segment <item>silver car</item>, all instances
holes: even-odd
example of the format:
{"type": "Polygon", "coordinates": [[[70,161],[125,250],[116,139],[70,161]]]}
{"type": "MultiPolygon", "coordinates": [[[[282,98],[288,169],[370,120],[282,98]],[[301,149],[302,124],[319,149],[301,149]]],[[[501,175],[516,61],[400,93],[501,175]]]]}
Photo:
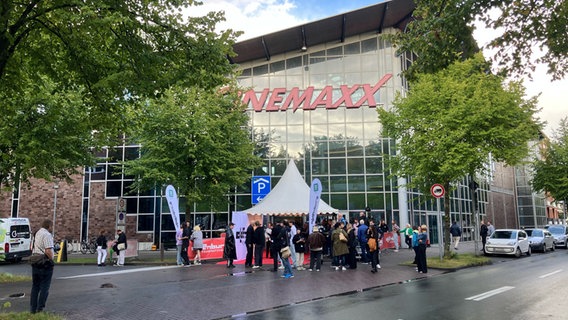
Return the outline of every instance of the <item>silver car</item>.
{"type": "Polygon", "coordinates": [[[526,234],[527,233],[530,246],[533,251],[542,251],[544,254],[548,250],[555,251],[555,240],[552,234],[548,230],[542,229],[525,229],[526,234]]]}
{"type": "Polygon", "coordinates": [[[496,254],[497,255],[513,255],[518,258],[524,253],[528,256],[532,255],[527,234],[524,230],[514,229],[496,229],[486,241],[485,250],[486,255],[496,254]]]}
{"type": "Polygon", "coordinates": [[[566,225],[549,225],[545,228],[552,234],[555,239],[555,246],[557,247],[561,247],[568,248],[568,243],[567,239],[568,235],[568,230],[566,225]]]}

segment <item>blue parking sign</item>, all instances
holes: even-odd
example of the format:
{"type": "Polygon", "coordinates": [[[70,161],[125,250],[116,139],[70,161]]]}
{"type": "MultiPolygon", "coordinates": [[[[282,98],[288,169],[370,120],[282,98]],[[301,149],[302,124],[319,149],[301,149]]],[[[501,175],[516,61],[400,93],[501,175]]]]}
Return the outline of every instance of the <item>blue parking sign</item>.
{"type": "Polygon", "coordinates": [[[271,180],[270,176],[253,176],[252,183],[251,188],[252,186],[252,196],[251,203],[256,204],[262,200],[271,190],[271,180]]]}

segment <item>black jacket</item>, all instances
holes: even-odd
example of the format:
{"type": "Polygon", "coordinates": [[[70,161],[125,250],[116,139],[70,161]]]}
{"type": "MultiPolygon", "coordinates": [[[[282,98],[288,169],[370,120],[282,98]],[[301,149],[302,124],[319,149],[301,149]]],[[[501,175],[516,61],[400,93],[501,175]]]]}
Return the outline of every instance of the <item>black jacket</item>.
{"type": "Polygon", "coordinates": [[[253,243],[257,246],[264,246],[266,241],[265,232],[265,231],[264,227],[260,226],[254,230],[253,239],[253,243]]]}
{"type": "Polygon", "coordinates": [[[252,225],[249,225],[246,231],[246,235],[245,244],[249,245],[254,243],[254,239],[253,241],[254,235],[254,229],[252,225]]]}

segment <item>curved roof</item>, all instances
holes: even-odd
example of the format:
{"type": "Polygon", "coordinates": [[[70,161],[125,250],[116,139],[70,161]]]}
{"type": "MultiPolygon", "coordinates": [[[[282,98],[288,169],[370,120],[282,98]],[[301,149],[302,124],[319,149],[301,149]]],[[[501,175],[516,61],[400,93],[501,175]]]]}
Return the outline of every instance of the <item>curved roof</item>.
{"type": "Polygon", "coordinates": [[[368,32],[374,32],[381,33],[384,28],[392,27],[402,30],[410,20],[415,7],[414,0],[391,0],[338,15],[257,37],[235,43],[233,48],[237,56],[229,58],[232,63],[241,63],[264,58],[269,61],[271,56],[293,51],[301,52],[303,47],[308,47],[333,41],[342,42],[348,37],[368,32]]]}
{"type": "MultiPolygon", "coordinates": [[[[310,188],[300,174],[293,160],[290,160],[283,175],[277,184],[258,204],[251,208],[243,211],[248,214],[259,215],[307,215],[309,212],[309,206],[310,188]]],[[[333,208],[320,199],[318,210],[318,214],[335,213],[339,213],[339,210],[333,208]]]]}

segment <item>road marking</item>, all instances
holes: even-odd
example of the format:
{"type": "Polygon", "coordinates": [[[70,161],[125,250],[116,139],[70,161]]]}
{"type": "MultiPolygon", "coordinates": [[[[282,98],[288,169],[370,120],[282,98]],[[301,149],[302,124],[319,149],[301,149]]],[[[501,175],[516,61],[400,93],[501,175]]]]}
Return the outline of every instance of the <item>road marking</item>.
{"type": "Polygon", "coordinates": [[[73,276],[62,277],[56,278],[59,279],[63,279],[61,280],[70,279],[83,278],[104,276],[122,274],[140,272],[158,270],[163,270],[167,269],[178,268],[179,270],[179,266],[161,266],[159,267],[154,267],[140,268],[121,270],[113,271],[109,272],[97,273],[86,274],[73,276]]]}
{"type": "Polygon", "coordinates": [[[494,295],[502,293],[512,289],[514,289],[514,287],[509,286],[505,286],[500,288],[483,293],[482,293],[478,295],[467,298],[465,298],[465,300],[469,300],[480,301],[484,299],[488,298],[494,295]]]}
{"type": "Polygon", "coordinates": [[[539,276],[540,279],[545,278],[552,275],[559,273],[563,271],[564,270],[560,269],[555,271],[554,271],[547,274],[546,274],[539,276]]]}

